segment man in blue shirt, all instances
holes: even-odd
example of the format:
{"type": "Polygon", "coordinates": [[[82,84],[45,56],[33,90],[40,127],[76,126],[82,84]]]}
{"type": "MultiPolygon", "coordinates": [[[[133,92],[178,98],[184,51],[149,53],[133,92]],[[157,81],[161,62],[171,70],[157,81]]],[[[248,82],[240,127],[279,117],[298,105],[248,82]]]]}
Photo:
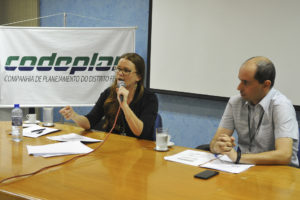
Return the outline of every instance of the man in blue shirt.
{"type": "Polygon", "coordinates": [[[275,79],[275,68],[272,62],[267,58],[259,56],[251,58],[244,62],[239,71],[239,75],[240,83],[237,88],[241,93],[230,98],[216,133],[210,144],[210,150],[214,153],[226,154],[233,162],[238,163],[267,164],[290,165],[295,166],[299,166],[297,155],[299,134],[298,129],[298,125],[294,108],[291,102],[282,94],[273,87],[275,79]],[[235,145],[235,138],[232,136],[235,129],[238,136],[238,146],[237,151],[233,148],[235,145]]]}

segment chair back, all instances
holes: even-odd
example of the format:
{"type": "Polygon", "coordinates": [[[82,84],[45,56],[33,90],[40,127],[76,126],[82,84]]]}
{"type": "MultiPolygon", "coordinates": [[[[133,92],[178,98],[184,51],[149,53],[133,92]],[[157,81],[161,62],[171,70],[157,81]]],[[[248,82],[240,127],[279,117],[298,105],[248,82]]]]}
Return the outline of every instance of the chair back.
{"type": "Polygon", "coordinates": [[[158,112],[157,115],[154,126],[153,137],[153,141],[157,140],[156,139],[156,128],[161,127],[163,126],[162,119],[162,117],[161,116],[158,112]]]}

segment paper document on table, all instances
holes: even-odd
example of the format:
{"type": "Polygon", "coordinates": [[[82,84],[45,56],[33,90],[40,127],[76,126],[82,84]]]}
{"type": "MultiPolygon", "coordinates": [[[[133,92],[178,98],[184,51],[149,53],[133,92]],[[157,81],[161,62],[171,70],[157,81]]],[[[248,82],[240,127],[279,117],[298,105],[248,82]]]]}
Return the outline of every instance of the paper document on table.
{"type": "Polygon", "coordinates": [[[28,154],[31,154],[35,156],[41,156],[46,157],[63,155],[78,154],[88,153],[94,150],[78,141],[71,141],[69,142],[63,142],[51,144],[35,146],[27,145],[27,148],[28,154]]]}
{"type": "Polygon", "coordinates": [[[203,163],[207,162],[215,158],[216,157],[212,154],[209,154],[205,152],[190,150],[186,150],[184,151],[179,153],[171,156],[165,156],[164,159],[167,160],[171,161],[178,162],[185,164],[196,166],[198,166],[203,163]]]}
{"type": "Polygon", "coordinates": [[[200,151],[192,150],[186,150],[184,151],[179,153],[171,156],[165,156],[164,159],[170,161],[177,162],[190,165],[214,169],[227,172],[234,173],[239,173],[244,171],[253,166],[255,165],[251,164],[237,164],[233,163],[229,157],[225,155],[217,155],[210,153],[200,151]]]}
{"type": "Polygon", "coordinates": [[[68,133],[70,134],[66,134],[57,136],[48,136],[47,138],[51,140],[59,141],[64,142],[69,141],[73,141],[90,142],[100,142],[104,140],[101,140],[88,137],[83,136],[75,133],[68,133]]]}
{"type": "Polygon", "coordinates": [[[59,129],[44,127],[38,125],[34,125],[23,129],[23,136],[29,137],[36,138],[40,136],[55,132],[60,131],[59,129]]]}

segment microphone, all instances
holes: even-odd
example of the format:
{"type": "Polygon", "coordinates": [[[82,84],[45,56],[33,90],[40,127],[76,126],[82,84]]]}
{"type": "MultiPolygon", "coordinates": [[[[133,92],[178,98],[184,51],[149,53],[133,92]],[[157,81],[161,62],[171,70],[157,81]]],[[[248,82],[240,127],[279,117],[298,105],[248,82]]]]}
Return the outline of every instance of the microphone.
{"type": "MultiPolygon", "coordinates": [[[[120,86],[126,87],[126,85],[124,81],[122,80],[118,80],[117,85],[118,88],[122,87],[120,86]]],[[[121,93],[120,97],[120,101],[123,102],[123,96],[121,93]]]]}

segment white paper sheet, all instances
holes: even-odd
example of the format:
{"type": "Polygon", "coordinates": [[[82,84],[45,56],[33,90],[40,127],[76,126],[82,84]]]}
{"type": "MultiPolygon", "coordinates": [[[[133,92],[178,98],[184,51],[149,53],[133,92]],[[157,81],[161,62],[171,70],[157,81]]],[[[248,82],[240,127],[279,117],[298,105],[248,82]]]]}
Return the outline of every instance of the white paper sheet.
{"type": "Polygon", "coordinates": [[[66,134],[57,136],[48,136],[47,138],[51,140],[59,141],[64,142],[69,141],[73,141],[90,142],[100,142],[104,140],[93,139],[95,138],[86,137],[75,133],[68,133],[70,134],[66,134]]]}
{"type": "Polygon", "coordinates": [[[23,128],[31,127],[32,126],[36,126],[38,124],[27,124],[23,123],[22,127],[23,125],[23,128]]]}
{"type": "Polygon", "coordinates": [[[33,125],[31,126],[23,129],[23,136],[29,137],[36,138],[40,136],[45,135],[50,133],[59,131],[59,129],[44,127],[37,125],[33,125]],[[44,129],[43,131],[39,133],[40,132],[35,132],[35,130],[41,130],[39,129],[44,129]]]}
{"type": "Polygon", "coordinates": [[[63,142],[45,145],[41,145],[35,146],[27,145],[27,150],[29,155],[30,154],[36,156],[41,156],[45,157],[62,155],[79,154],[88,153],[94,150],[78,141],[71,141],[69,142],[63,142]]]}
{"type": "Polygon", "coordinates": [[[179,153],[171,156],[165,156],[164,159],[167,160],[181,163],[195,166],[199,166],[199,165],[215,158],[216,157],[212,154],[208,154],[205,152],[189,150],[185,150],[185,151],[179,153]]]}
{"type": "Polygon", "coordinates": [[[210,153],[193,150],[186,150],[184,151],[179,153],[171,156],[165,156],[164,159],[170,161],[177,162],[190,165],[208,168],[214,169],[227,172],[234,173],[239,173],[244,171],[253,166],[255,165],[251,164],[237,164],[233,163],[229,157],[225,155],[219,155],[215,156],[214,154],[210,153]]]}

